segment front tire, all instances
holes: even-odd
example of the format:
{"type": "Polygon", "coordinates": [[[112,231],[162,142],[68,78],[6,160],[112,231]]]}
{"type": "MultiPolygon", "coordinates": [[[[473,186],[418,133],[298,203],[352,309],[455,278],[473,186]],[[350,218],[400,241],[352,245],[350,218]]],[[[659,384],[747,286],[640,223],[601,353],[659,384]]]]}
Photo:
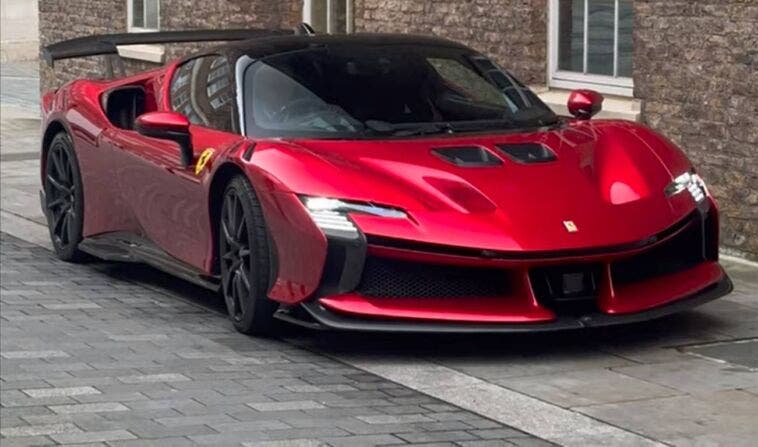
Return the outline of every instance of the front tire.
{"type": "Polygon", "coordinates": [[[45,164],[45,177],[43,186],[45,193],[44,211],[47,218],[49,232],[55,253],[61,259],[68,262],[79,262],[85,259],[86,255],[77,248],[82,239],[84,208],[84,199],[80,171],[73,145],[69,136],[62,132],[54,137],[47,152],[45,164]]]}
{"type": "Polygon", "coordinates": [[[222,291],[230,318],[238,331],[247,334],[261,335],[270,333],[274,323],[273,315],[279,305],[267,297],[270,283],[271,260],[269,246],[270,242],[260,204],[252,187],[245,177],[237,176],[229,182],[224,192],[219,225],[219,255],[222,284],[222,291]]]}

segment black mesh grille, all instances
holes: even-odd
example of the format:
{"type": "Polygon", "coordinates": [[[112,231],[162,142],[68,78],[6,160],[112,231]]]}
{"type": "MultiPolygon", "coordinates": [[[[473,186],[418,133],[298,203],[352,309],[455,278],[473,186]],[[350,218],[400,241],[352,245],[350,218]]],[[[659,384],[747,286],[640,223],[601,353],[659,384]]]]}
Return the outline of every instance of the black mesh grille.
{"type": "Polygon", "coordinates": [[[361,281],[356,291],[364,296],[387,297],[450,298],[461,297],[478,297],[501,296],[507,293],[506,272],[501,270],[455,266],[445,266],[401,261],[370,256],[366,261],[361,281]]]}
{"type": "Polygon", "coordinates": [[[699,215],[693,215],[692,219],[686,227],[679,234],[648,251],[624,260],[611,264],[612,280],[617,283],[628,283],[640,281],[659,276],[675,273],[692,267],[699,263],[704,261],[703,224],[699,215]]]}

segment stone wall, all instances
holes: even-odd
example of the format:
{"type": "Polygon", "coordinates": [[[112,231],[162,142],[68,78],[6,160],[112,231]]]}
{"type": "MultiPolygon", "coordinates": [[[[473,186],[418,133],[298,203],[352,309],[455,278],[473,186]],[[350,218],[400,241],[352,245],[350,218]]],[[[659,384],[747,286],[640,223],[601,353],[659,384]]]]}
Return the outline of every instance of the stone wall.
{"type": "MultiPolygon", "coordinates": [[[[301,21],[302,2],[297,0],[161,0],[161,30],[216,28],[289,28],[301,21]]],[[[42,46],[65,39],[96,34],[127,32],[127,19],[126,0],[41,0],[39,5],[40,15],[40,42],[42,46]]],[[[53,71],[43,61],[40,69],[41,87],[43,91],[60,85],[69,80],[81,77],[104,77],[105,57],[58,61],[53,71]]],[[[166,50],[166,60],[185,55],[191,47],[179,45],[167,45],[166,50]]],[[[133,72],[157,66],[146,62],[126,60],[127,72],[133,72]]]]}
{"type": "Polygon", "coordinates": [[[704,176],[721,207],[722,246],[753,259],[758,259],[758,0],[635,0],[635,37],[634,68],[635,96],[643,100],[643,119],[651,126],[681,145],[704,176]]]}
{"type": "Polygon", "coordinates": [[[359,32],[393,32],[431,34],[462,42],[483,53],[492,57],[505,68],[510,70],[522,81],[528,84],[546,84],[547,40],[547,0],[355,0],[355,29],[359,32]]]}

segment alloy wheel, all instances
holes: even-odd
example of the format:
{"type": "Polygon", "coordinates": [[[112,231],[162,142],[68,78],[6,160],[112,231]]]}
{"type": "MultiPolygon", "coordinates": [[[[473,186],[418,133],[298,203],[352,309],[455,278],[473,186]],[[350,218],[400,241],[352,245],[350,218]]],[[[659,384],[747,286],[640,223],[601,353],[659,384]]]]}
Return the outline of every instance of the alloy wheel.
{"type": "Polygon", "coordinates": [[[252,261],[248,232],[248,223],[244,213],[239,195],[232,189],[225,195],[222,211],[220,229],[222,234],[220,248],[220,252],[223,292],[231,317],[238,321],[242,319],[249,305],[251,286],[250,282],[252,261]]]}
{"type": "Polygon", "coordinates": [[[74,223],[77,218],[77,193],[71,157],[62,144],[57,144],[51,147],[47,160],[45,181],[46,205],[52,235],[55,243],[62,247],[67,247],[75,238],[75,230],[74,223]]]}

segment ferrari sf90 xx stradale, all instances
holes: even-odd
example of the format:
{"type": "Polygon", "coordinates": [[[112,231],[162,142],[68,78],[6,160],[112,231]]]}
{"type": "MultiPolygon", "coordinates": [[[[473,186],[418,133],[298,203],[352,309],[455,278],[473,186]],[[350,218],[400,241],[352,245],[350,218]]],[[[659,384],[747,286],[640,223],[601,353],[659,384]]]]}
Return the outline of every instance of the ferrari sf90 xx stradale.
{"type": "Polygon", "coordinates": [[[685,155],[668,140],[636,122],[591,119],[600,109],[603,97],[589,90],[574,91],[567,105],[574,118],[557,117],[534,93],[490,59],[462,45],[439,38],[399,35],[315,35],[305,24],[292,31],[235,30],[151,33],[86,37],[48,46],[43,53],[49,62],[74,57],[117,54],[117,44],[228,41],[221,46],[180,59],[152,71],[106,80],[77,80],[43,96],[42,200],[56,254],[66,261],[80,260],[85,253],[108,260],[144,262],[223,293],[232,323],[243,333],[265,333],[275,318],[314,327],[372,331],[497,332],[536,331],[613,325],[655,318],[705,303],[731,291],[731,283],[718,261],[718,212],[713,198],[685,155]]]}

